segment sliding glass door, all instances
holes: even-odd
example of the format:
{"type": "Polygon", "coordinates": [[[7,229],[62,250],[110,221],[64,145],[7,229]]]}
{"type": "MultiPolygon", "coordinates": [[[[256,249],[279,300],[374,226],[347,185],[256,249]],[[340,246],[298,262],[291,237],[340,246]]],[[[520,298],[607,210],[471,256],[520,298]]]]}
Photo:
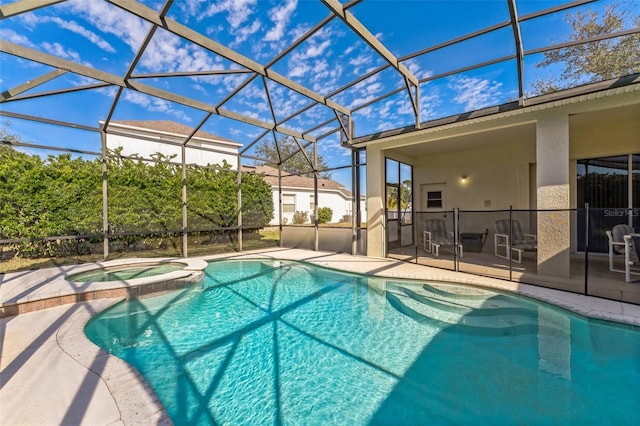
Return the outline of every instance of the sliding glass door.
{"type": "Polygon", "coordinates": [[[403,163],[387,158],[385,166],[386,181],[385,192],[386,230],[387,254],[398,248],[413,245],[413,215],[412,166],[408,164],[403,163]]]}
{"type": "MultiPolygon", "coordinates": [[[[581,208],[588,202],[591,213],[589,218],[590,222],[589,251],[607,253],[608,249],[608,242],[605,231],[610,230],[617,224],[622,223],[628,224],[639,230],[640,224],[640,179],[640,154],[634,154],[577,160],[577,207],[581,208]]],[[[585,251],[585,230],[579,225],[578,230],[578,251],[585,251]]]]}

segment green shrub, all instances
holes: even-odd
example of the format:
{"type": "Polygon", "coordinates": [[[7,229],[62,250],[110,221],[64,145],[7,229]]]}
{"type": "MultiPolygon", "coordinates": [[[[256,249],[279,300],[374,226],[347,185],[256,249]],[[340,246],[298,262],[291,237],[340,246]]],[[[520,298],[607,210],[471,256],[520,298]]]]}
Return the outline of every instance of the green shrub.
{"type": "MultiPolygon", "coordinates": [[[[93,240],[101,247],[102,221],[102,164],[100,158],[74,158],[69,154],[50,156],[45,159],[5,146],[0,146],[0,239],[35,239],[31,241],[17,243],[12,249],[15,256],[36,258],[67,255],[71,252],[95,251],[93,240]],[[42,237],[88,235],[92,242],[89,247],[74,240],[42,241],[42,237]]],[[[182,175],[180,165],[173,163],[171,158],[158,153],[153,157],[158,162],[149,162],[139,158],[125,158],[119,155],[121,150],[114,150],[107,157],[108,211],[110,239],[125,249],[160,248],[174,244],[175,236],[182,228],[182,175]],[[132,234],[156,232],[151,242],[148,236],[132,234]]],[[[203,167],[187,166],[187,213],[189,229],[236,228],[238,219],[237,174],[228,163],[221,166],[203,167]]],[[[268,225],[273,216],[273,200],[270,186],[261,175],[243,173],[241,183],[244,226],[258,229],[268,225]]]]}
{"type": "Polygon", "coordinates": [[[331,208],[327,207],[322,207],[318,208],[318,223],[323,224],[331,222],[333,213],[331,208]]]}
{"type": "Polygon", "coordinates": [[[292,223],[295,224],[305,224],[308,220],[309,219],[308,214],[306,211],[297,211],[293,213],[292,223]]]}

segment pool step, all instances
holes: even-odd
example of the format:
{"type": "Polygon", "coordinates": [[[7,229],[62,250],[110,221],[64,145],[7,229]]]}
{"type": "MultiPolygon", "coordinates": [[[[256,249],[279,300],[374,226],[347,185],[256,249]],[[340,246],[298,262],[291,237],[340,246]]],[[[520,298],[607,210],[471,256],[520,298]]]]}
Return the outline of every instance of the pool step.
{"type": "Polygon", "coordinates": [[[440,301],[444,303],[448,303],[461,305],[476,309],[511,308],[522,308],[522,303],[508,296],[490,291],[455,285],[425,284],[421,286],[409,286],[398,283],[392,283],[386,287],[388,291],[398,291],[402,292],[406,289],[434,300],[440,301]]]}
{"type": "Polygon", "coordinates": [[[535,312],[524,313],[521,309],[505,308],[498,310],[491,310],[493,315],[476,312],[470,308],[459,308],[457,312],[449,306],[435,302],[425,304],[408,295],[396,294],[389,292],[385,295],[391,306],[401,313],[419,322],[425,323],[445,330],[454,326],[457,333],[488,336],[496,336],[534,334],[539,333],[541,329],[535,312]]]}
{"type": "Polygon", "coordinates": [[[464,303],[468,301],[458,299],[453,301],[440,298],[433,298],[423,293],[419,293],[408,288],[400,288],[401,296],[406,296],[416,301],[421,305],[425,305],[443,311],[467,316],[480,317],[492,317],[508,315],[515,316],[532,317],[536,317],[536,312],[518,305],[512,302],[505,304],[495,303],[491,303],[491,299],[486,299],[484,303],[472,304],[464,303]]]}

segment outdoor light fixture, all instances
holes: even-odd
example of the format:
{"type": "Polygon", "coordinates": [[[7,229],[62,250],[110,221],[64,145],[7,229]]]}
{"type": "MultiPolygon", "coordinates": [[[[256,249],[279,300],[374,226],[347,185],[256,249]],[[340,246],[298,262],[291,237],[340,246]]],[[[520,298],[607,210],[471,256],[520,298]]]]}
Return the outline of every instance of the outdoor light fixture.
{"type": "Polygon", "coordinates": [[[461,183],[466,183],[467,181],[467,177],[466,175],[462,175],[461,178],[461,183]]]}

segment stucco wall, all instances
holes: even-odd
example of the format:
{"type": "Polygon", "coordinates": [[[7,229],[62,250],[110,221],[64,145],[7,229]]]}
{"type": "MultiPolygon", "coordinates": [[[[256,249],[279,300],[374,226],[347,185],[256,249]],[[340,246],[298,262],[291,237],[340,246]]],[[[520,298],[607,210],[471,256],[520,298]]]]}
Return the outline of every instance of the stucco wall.
{"type": "Polygon", "coordinates": [[[574,115],[569,117],[570,158],[574,160],[605,156],[634,153],[640,152],[640,105],[615,109],[574,115]]]}
{"type": "Polygon", "coordinates": [[[426,203],[421,188],[425,184],[446,183],[445,209],[452,209],[458,207],[462,209],[473,210],[508,209],[510,205],[522,209],[529,208],[529,164],[535,162],[535,139],[529,135],[518,141],[505,141],[489,144],[476,148],[433,154],[416,159],[414,165],[414,187],[418,192],[416,201],[420,203],[417,210],[425,210],[426,203]],[[461,181],[463,175],[467,177],[466,182],[461,181]]]}

